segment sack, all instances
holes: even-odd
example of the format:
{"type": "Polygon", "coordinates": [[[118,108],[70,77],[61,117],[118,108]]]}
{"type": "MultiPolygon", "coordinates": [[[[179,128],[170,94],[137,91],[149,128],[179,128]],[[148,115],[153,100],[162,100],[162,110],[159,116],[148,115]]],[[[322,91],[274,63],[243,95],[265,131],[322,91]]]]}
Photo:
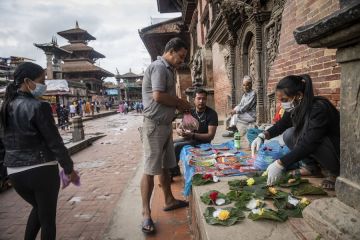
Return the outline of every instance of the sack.
{"type": "Polygon", "coordinates": [[[193,117],[190,113],[185,113],[182,120],[181,127],[183,129],[186,131],[187,130],[192,132],[193,131],[198,130],[199,126],[199,124],[198,120],[193,117]]]}
{"type": "Polygon", "coordinates": [[[262,144],[259,150],[256,158],[254,162],[254,167],[260,170],[266,170],[267,168],[271,163],[287,154],[289,152],[290,152],[289,148],[285,146],[281,146],[277,140],[273,140],[263,144],[262,144]]]}

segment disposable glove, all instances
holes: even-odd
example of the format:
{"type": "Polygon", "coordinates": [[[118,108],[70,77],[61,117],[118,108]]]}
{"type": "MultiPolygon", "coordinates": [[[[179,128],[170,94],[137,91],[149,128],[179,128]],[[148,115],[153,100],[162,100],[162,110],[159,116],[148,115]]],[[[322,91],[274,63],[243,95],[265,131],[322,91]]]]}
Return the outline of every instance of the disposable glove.
{"type": "Polygon", "coordinates": [[[260,133],[251,144],[251,148],[252,156],[253,158],[255,155],[255,151],[258,151],[260,147],[260,145],[264,142],[265,138],[265,137],[264,133],[260,133]]]}
{"type": "Polygon", "coordinates": [[[276,161],[269,165],[267,169],[268,175],[267,181],[267,185],[272,185],[278,180],[282,173],[284,169],[284,168],[278,161],[280,160],[276,160],[276,161]]]}

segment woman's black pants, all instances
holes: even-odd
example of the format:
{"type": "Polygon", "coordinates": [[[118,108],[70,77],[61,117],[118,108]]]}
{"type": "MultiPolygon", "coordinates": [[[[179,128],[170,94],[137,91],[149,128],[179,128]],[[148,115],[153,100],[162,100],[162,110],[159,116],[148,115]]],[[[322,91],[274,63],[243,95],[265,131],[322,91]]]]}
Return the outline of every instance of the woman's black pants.
{"type": "MultiPolygon", "coordinates": [[[[334,150],[335,148],[329,137],[325,137],[322,142],[314,153],[310,154],[303,162],[312,164],[315,160],[322,168],[328,171],[331,175],[335,176],[339,176],[340,166],[340,162],[339,158],[334,150]]],[[[286,130],[283,135],[283,139],[287,147],[291,150],[296,146],[296,140],[294,136],[294,129],[293,127],[286,130]]]]}
{"type": "Polygon", "coordinates": [[[35,240],[38,233],[41,227],[41,240],[55,240],[56,234],[56,214],[57,202],[60,184],[58,164],[46,166],[38,167],[21,172],[9,175],[12,184],[18,194],[33,207],[30,213],[25,232],[24,240],[35,240]]]}

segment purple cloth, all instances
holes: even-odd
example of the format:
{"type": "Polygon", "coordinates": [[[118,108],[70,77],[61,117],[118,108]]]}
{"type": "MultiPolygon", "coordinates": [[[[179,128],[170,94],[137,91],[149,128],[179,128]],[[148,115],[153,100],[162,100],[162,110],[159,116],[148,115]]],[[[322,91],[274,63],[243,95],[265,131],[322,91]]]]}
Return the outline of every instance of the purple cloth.
{"type": "MultiPolygon", "coordinates": [[[[62,183],[62,189],[66,188],[70,183],[70,181],[69,177],[65,174],[64,170],[61,170],[59,176],[60,174],[60,178],[62,183]]],[[[80,186],[80,175],[77,181],[73,183],[76,186],[80,186]]],[[[76,173],[78,174],[77,170],[76,173]]]]}

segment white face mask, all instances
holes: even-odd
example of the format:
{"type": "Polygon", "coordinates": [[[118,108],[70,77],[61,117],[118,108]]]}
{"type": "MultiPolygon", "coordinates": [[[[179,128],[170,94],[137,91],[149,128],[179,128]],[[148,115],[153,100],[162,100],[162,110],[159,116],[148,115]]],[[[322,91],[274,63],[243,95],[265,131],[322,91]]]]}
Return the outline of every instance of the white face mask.
{"type": "Polygon", "coordinates": [[[281,102],[281,105],[283,109],[287,112],[289,112],[294,109],[295,105],[294,107],[294,98],[292,101],[286,102],[281,102]]]}

